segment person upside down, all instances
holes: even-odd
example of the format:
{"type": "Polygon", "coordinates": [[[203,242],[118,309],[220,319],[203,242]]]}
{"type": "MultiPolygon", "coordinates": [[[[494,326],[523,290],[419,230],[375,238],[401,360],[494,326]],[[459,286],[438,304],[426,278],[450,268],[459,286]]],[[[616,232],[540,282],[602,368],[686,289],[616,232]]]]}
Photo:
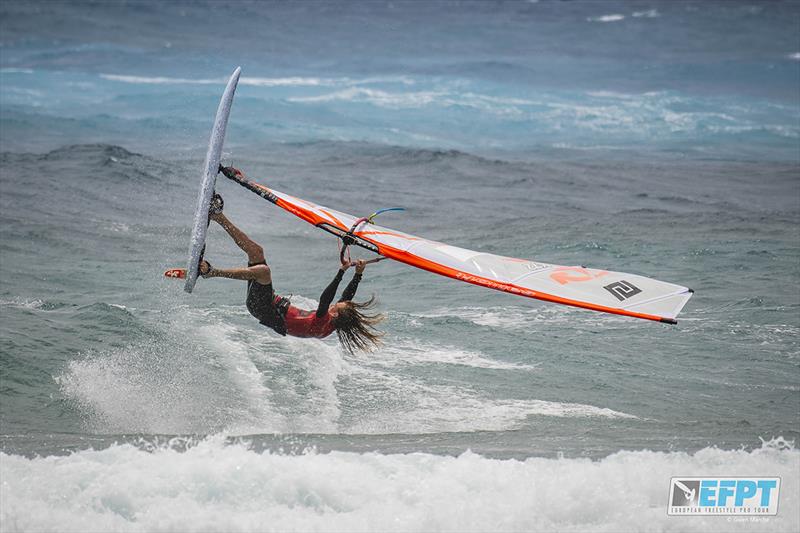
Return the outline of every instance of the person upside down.
{"type": "Polygon", "coordinates": [[[349,260],[343,261],[335,277],[322,293],[316,310],[304,310],[291,305],[289,299],[275,294],[272,283],[271,271],[266,261],[263,248],[230,221],[222,211],[222,198],[216,194],[208,217],[221,226],[248,257],[248,266],[244,268],[216,269],[206,260],[201,261],[200,273],[203,278],[225,278],[247,281],[246,308],[259,322],[280,334],[298,337],[325,338],[335,331],[342,345],[351,353],[357,350],[367,351],[379,344],[381,333],[374,327],[385,318],[380,314],[371,314],[367,312],[374,307],[374,296],[364,302],[353,301],[367,262],[361,259],[352,264],[349,260]],[[346,270],[355,264],[355,273],[338,302],[332,303],[346,270]]]}

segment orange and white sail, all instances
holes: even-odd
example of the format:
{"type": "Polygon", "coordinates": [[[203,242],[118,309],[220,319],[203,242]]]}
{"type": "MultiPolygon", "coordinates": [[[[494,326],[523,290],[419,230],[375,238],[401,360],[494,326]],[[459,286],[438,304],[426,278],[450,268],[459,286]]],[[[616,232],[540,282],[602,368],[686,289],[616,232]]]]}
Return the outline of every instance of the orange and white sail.
{"type": "Polygon", "coordinates": [[[536,261],[513,258],[461,248],[369,223],[363,223],[364,219],[274,190],[249,180],[233,169],[223,169],[223,173],[229,178],[305,221],[340,237],[350,236],[355,244],[396,261],[444,276],[489,288],[541,300],[615,314],[675,324],[676,318],[694,291],[686,287],[649,278],[644,276],[577,266],[562,266],[536,261]]]}

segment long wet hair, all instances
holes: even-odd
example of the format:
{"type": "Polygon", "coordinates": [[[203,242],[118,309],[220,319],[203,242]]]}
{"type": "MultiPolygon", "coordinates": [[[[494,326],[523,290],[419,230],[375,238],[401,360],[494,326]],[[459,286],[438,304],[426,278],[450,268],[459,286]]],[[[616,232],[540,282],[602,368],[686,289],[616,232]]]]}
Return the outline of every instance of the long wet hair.
{"type": "Polygon", "coordinates": [[[361,302],[345,301],[345,306],[338,311],[338,315],[333,321],[339,339],[343,347],[351,353],[358,351],[369,351],[379,345],[382,334],[374,327],[386,318],[380,313],[370,314],[364,312],[373,308],[375,304],[375,299],[373,295],[367,302],[361,302]]]}

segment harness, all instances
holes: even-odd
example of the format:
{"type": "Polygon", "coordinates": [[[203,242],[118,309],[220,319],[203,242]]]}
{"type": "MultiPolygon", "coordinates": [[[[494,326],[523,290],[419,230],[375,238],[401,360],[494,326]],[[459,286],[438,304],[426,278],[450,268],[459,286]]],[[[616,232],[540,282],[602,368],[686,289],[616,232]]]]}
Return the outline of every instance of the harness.
{"type": "Polygon", "coordinates": [[[274,305],[278,313],[285,319],[288,309],[291,304],[289,298],[277,295],[275,295],[274,300],[274,305]]]}

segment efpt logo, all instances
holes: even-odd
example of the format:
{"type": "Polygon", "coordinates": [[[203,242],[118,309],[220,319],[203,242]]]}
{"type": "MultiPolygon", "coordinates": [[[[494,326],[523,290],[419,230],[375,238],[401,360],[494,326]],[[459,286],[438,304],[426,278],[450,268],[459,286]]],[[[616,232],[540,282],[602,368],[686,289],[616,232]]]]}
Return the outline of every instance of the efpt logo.
{"type": "Polygon", "coordinates": [[[668,515],[776,515],[778,510],[780,478],[710,477],[706,478],[692,477],[671,478],[668,515]]]}

